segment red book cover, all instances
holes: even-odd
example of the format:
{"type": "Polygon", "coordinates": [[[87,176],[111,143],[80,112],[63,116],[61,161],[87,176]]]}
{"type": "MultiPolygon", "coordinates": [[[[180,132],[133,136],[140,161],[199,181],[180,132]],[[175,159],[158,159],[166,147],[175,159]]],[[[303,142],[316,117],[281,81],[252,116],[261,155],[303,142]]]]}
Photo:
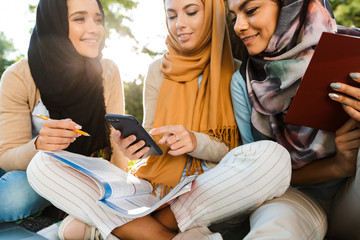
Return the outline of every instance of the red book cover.
{"type": "Polygon", "coordinates": [[[349,117],[345,112],[341,104],[330,99],[328,95],[330,92],[337,93],[330,87],[330,83],[338,82],[360,87],[360,85],[349,77],[349,73],[354,72],[360,72],[360,38],[351,36],[324,32],[322,35],[294,98],[287,113],[284,121],[290,123],[301,125],[323,130],[334,132],[346,122],[349,117]]]}

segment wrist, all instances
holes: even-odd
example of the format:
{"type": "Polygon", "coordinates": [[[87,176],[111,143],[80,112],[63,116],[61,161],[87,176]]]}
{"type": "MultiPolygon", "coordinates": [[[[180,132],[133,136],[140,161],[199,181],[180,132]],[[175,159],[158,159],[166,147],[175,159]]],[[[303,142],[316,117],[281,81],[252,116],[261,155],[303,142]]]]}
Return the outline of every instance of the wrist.
{"type": "Polygon", "coordinates": [[[34,144],[35,150],[39,150],[38,147],[38,143],[39,135],[37,136],[36,137],[34,141],[34,144]]]}
{"type": "Polygon", "coordinates": [[[193,147],[191,151],[189,152],[194,152],[197,148],[197,139],[194,133],[195,132],[190,131],[190,136],[193,147]]]}
{"type": "Polygon", "coordinates": [[[335,176],[336,179],[345,178],[351,176],[347,170],[345,165],[344,167],[343,164],[340,158],[341,156],[340,157],[337,153],[335,156],[331,157],[331,165],[330,170],[333,176],[335,176]]]}

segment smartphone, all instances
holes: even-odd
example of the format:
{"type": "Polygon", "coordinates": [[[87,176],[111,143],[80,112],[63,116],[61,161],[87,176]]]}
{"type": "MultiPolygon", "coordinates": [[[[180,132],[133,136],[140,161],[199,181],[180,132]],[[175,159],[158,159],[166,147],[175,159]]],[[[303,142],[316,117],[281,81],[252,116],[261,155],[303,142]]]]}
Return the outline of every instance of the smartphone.
{"type": "Polygon", "coordinates": [[[138,142],[138,141],[142,140],[145,142],[145,146],[149,147],[150,149],[147,153],[154,155],[162,155],[163,153],[162,151],[153,139],[149,134],[136,119],[136,118],[130,115],[112,114],[107,114],[106,113],[105,118],[116,130],[120,130],[122,138],[125,138],[131,135],[135,135],[137,139],[136,139],[134,143],[138,142]]]}

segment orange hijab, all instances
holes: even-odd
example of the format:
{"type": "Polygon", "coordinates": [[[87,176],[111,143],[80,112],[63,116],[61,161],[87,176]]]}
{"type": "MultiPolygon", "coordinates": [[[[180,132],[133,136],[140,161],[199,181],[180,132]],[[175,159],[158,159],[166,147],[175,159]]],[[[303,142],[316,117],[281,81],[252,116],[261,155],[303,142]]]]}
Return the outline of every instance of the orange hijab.
{"type": "MultiPolygon", "coordinates": [[[[161,70],[163,79],[158,97],[153,128],[169,125],[183,125],[187,130],[204,133],[216,138],[225,143],[232,149],[238,145],[238,133],[231,102],[230,87],[231,78],[234,71],[234,66],[226,24],[225,9],[223,0],[203,0],[205,14],[204,25],[200,36],[193,49],[184,52],[178,42],[177,38],[173,36],[168,28],[169,33],[166,40],[168,50],[163,56],[161,70]],[[203,74],[200,88],[198,88],[198,76],[203,74]]],[[[167,193],[179,183],[185,167],[187,167],[187,175],[203,172],[199,159],[195,159],[186,154],[179,156],[173,156],[167,153],[169,149],[165,144],[160,148],[165,152],[162,156],[152,156],[144,163],[131,171],[139,177],[149,180],[153,185],[155,189],[158,185],[162,185],[162,195],[167,193]]],[[[159,141],[162,136],[155,136],[155,141],[159,141]]]]}

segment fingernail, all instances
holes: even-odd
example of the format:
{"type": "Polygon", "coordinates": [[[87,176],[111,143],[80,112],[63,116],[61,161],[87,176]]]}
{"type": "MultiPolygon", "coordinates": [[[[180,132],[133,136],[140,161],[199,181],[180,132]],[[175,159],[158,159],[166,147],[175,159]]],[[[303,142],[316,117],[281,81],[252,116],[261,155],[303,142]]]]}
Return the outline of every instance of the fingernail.
{"type": "Polygon", "coordinates": [[[75,128],[77,129],[81,129],[83,127],[79,125],[76,125],[75,128]]]}
{"type": "Polygon", "coordinates": [[[340,89],[341,88],[341,84],[339,83],[331,83],[330,86],[331,88],[336,89],[340,89]]]}
{"type": "Polygon", "coordinates": [[[358,79],[360,76],[358,73],[350,73],[349,76],[354,79],[358,79]]]}
{"type": "Polygon", "coordinates": [[[335,99],[339,98],[339,95],[338,95],[334,93],[330,93],[327,95],[331,98],[335,99]]]}

